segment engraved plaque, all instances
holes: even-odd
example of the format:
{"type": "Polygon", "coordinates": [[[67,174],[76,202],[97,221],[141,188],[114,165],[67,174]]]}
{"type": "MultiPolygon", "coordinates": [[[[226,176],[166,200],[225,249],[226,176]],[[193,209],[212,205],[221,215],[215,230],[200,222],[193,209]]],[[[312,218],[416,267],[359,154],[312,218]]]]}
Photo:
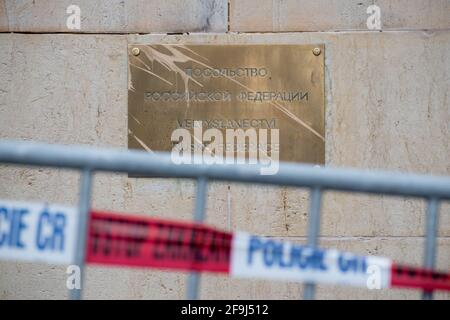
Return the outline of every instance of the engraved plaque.
{"type": "Polygon", "coordinates": [[[215,128],[223,132],[227,129],[279,129],[279,161],[303,162],[323,164],[325,152],[324,133],[324,115],[325,109],[324,86],[324,45],[168,45],[129,45],[128,52],[129,61],[128,88],[128,145],[130,149],[141,149],[157,151],[171,151],[174,144],[170,138],[175,129],[184,128],[192,132],[199,120],[203,129],[215,128]]]}

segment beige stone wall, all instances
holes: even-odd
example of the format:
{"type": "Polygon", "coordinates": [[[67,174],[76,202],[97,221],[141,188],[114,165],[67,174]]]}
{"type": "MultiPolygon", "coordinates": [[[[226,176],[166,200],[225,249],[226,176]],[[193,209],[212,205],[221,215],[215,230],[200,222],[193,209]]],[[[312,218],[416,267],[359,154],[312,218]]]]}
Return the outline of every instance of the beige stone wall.
{"type": "MultiPolygon", "coordinates": [[[[0,1],[0,137],[68,144],[74,143],[127,148],[127,43],[248,43],[325,44],[326,80],[326,161],[328,165],[450,175],[450,155],[449,136],[450,40],[449,1],[362,1],[273,1],[231,0],[229,13],[227,0],[165,1],[78,1],[82,12],[82,28],[78,33],[65,27],[67,1],[0,1]],[[365,30],[366,6],[376,2],[382,9],[383,32],[365,30]]],[[[324,199],[321,245],[367,254],[386,255],[400,262],[421,264],[425,216],[424,201],[329,192],[324,199]]],[[[222,228],[227,225],[227,216],[231,214],[233,230],[241,230],[301,242],[305,241],[308,203],[307,191],[297,189],[218,183],[209,186],[207,209],[208,223],[222,228]],[[231,213],[227,207],[227,196],[231,197],[231,213]]],[[[170,179],[134,179],[122,175],[96,174],[93,204],[95,208],[189,220],[192,216],[195,185],[191,181],[170,179]]],[[[185,297],[186,274],[139,269],[87,267],[86,298],[180,299],[185,297]]],[[[0,168],[0,198],[31,200],[76,204],[78,176],[75,172],[5,166],[0,168]]],[[[0,266],[0,299],[21,298],[65,298],[65,267],[3,262],[0,266]]],[[[201,279],[201,298],[296,299],[301,297],[302,285],[268,281],[235,280],[209,274],[201,279]]],[[[395,290],[372,291],[332,286],[318,286],[318,298],[377,298],[419,298],[419,291],[395,290]]],[[[450,263],[450,204],[442,205],[439,234],[438,267],[448,270],[450,263]]],[[[450,295],[441,293],[436,297],[449,299],[450,295]]]]}

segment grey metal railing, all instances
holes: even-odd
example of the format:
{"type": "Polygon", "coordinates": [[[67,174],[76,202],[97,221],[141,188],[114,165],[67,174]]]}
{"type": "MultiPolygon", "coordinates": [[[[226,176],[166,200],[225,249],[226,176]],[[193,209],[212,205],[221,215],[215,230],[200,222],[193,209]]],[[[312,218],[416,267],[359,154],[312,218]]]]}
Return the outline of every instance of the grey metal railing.
{"type": "MultiPolygon", "coordinates": [[[[260,175],[260,165],[232,165],[174,164],[167,153],[150,153],[142,151],[127,151],[97,148],[86,146],[68,146],[16,141],[0,141],[0,163],[21,165],[40,166],[82,170],[80,187],[79,210],[80,216],[78,230],[79,236],[77,246],[76,262],[82,271],[85,263],[86,224],[89,217],[92,178],[93,172],[100,171],[179,178],[197,179],[197,192],[194,216],[195,221],[200,222],[204,221],[208,180],[227,181],[301,187],[310,189],[310,202],[307,240],[309,245],[317,247],[320,228],[321,201],[323,192],[327,190],[333,190],[399,196],[424,198],[428,203],[427,209],[426,238],[424,253],[424,268],[434,268],[436,257],[436,241],[438,226],[438,208],[441,201],[450,199],[450,177],[443,177],[376,171],[369,171],[326,167],[322,168],[315,166],[302,164],[280,163],[277,175],[260,175]]],[[[188,278],[187,298],[198,299],[200,275],[192,272],[188,278]]],[[[304,299],[314,299],[315,283],[306,283],[304,287],[304,299]]],[[[73,299],[81,299],[81,290],[70,290],[69,296],[73,299]]],[[[423,299],[432,299],[432,292],[423,292],[423,299]]]]}

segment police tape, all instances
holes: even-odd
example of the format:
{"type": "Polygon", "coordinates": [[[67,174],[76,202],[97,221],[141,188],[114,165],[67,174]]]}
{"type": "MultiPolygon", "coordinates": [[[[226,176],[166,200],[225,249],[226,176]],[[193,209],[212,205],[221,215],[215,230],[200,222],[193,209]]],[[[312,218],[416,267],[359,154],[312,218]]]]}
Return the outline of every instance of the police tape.
{"type": "MultiPolygon", "coordinates": [[[[394,264],[390,259],[373,256],[363,256],[331,249],[314,248],[273,238],[258,236],[240,232],[232,233],[225,232],[200,224],[96,211],[92,211],[89,223],[86,253],[86,262],[92,264],[169,269],[173,270],[224,273],[236,278],[253,278],[346,285],[373,288],[387,288],[391,287],[410,288],[429,290],[450,290],[450,274],[394,264]]],[[[75,255],[77,216],[76,209],[64,206],[10,201],[0,201],[0,259],[71,264],[75,255]]]]}
{"type": "Polygon", "coordinates": [[[51,205],[44,203],[9,201],[0,200],[0,259],[9,260],[18,260],[34,262],[42,262],[58,264],[71,264],[74,259],[76,239],[77,213],[77,209],[59,205],[51,205]]]}
{"type": "Polygon", "coordinates": [[[346,285],[380,289],[392,287],[411,288],[430,290],[450,290],[450,274],[394,264],[387,258],[372,256],[363,256],[331,249],[326,250],[240,232],[228,233],[200,224],[93,211],[89,228],[87,255],[87,263],[115,265],[196,271],[228,273],[231,277],[244,278],[253,278],[346,285]]]}
{"type": "Polygon", "coordinates": [[[232,234],[219,231],[203,225],[126,215],[122,215],[93,211],[91,215],[87,245],[87,262],[100,264],[163,268],[199,271],[228,272],[229,268],[232,234]]]}

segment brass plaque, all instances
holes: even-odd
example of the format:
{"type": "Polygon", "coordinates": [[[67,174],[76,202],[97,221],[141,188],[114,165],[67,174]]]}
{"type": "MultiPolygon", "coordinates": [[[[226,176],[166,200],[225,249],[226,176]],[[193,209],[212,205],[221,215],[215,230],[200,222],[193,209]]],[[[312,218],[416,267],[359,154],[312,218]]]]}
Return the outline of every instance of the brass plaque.
{"type": "Polygon", "coordinates": [[[324,45],[167,45],[128,45],[128,145],[130,149],[141,149],[157,151],[171,151],[174,144],[171,140],[172,132],[179,127],[194,131],[195,121],[200,121],[203,128],[214,128],[224,131],[228,129],[279,129],[279,161],[303,162],[323,164],[325,159],[324,126],[325,99],[324,94],[324,45]]]}

